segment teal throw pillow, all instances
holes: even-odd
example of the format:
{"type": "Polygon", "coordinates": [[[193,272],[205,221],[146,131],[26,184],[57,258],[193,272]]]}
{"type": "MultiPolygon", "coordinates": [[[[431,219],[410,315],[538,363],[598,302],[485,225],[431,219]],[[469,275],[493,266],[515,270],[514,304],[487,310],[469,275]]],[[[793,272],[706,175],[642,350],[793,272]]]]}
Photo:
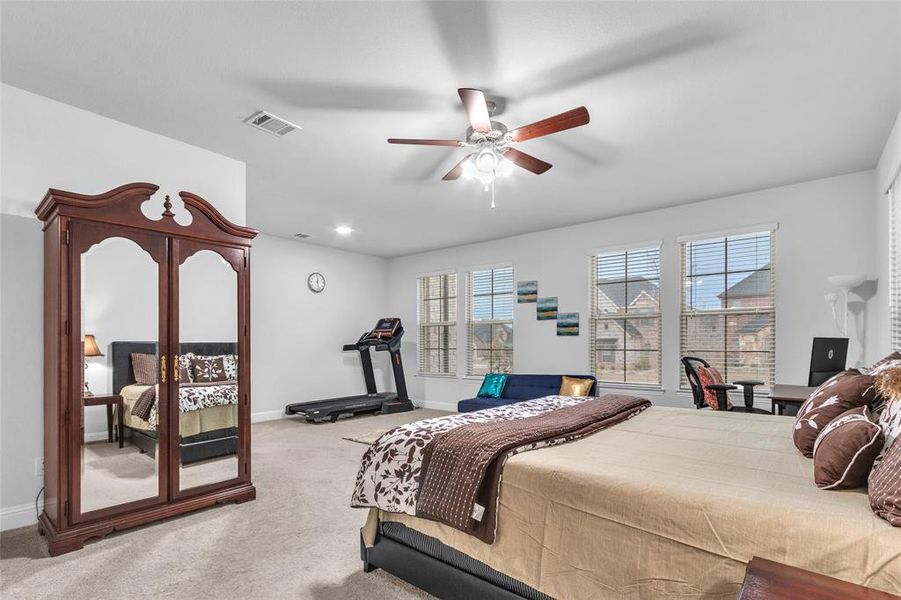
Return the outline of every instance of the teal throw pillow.
{"type": "Polygon", "coordinates": [[[493,398],[500,398],[508,376],[506,374],[498,373],[489,373],[485,375],[481,388],[478,393],[478,397],[493,398]]]}

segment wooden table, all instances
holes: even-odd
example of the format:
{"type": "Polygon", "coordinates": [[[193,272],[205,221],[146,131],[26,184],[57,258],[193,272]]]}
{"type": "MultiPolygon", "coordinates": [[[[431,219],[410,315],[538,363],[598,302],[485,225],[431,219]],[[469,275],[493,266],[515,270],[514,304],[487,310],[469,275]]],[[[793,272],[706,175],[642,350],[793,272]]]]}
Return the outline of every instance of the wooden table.
{"type": "Polygon", "coordinates": [[[771,407],[772,414],[776,414],[783,415],[786,405],[792,404],[800,407],[817,388],[800,385],[774,384],[770,391],[771,407]]]}
{"type": "Polygon", "coordinates": [[[748,565],[738,600],[897,600],[897,596],[823,575],[760,558],[755,556],[748,565]]]}
{"type": "Polygon", "coordinates": [[[124,428],[123,417],[123,399],[121,395],[101,395],[83,396],[83,403],[85,407],[90,406],[106,406],[108,431],[108,442],[113,442],[113,407],[115,404],[116,410],[116,436],[121,449],[123,446],[123,432],[124,428]]]}

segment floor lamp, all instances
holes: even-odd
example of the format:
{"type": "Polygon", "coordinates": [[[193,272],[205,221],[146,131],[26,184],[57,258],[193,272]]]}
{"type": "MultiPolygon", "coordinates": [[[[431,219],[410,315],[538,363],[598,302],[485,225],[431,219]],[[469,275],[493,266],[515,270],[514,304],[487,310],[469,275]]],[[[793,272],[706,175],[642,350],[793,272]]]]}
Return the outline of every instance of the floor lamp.
{"type": "Polygon", "coordinates": [[[841,325],[836,314],[836,304],[838,300],[838,294],[832,292],[825,294],[825,299],[831,306],[835,325],[843,337],[848,337],[848,295],[851,290],[859,286],[866,281],[866,274],[855,274],[851,275],[834,275],[827,278],[828,282],[842,292],[843,302],[843,317],[841,325]]]}

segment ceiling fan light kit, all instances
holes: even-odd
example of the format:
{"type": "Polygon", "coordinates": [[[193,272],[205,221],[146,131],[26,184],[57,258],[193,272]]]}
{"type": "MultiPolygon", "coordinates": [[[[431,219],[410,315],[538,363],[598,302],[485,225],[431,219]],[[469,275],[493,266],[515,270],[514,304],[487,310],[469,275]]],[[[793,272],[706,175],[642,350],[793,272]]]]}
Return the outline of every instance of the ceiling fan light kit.
{"type": "Polygon", "coordinates": [[[456,164],[442,179],[446,181],[456,180],[461,177],[476,179],[492,192],[492,208],[494,208],[493,185],[496,179],[511,174],[514,165],[539,175],[550,169],[553,165],[511,147],[517,143],[585,125],[590,121],[588,110],[583,106],[510,131],[503,123],[491,120],[490,113],[495,104],[487,102],[483,91],[471,88],[460,88],[458,92],[470,122],[464,140],[407,139],[389,138],[387,143],[400,144],[464,147],[475,149],[456,164]]]}

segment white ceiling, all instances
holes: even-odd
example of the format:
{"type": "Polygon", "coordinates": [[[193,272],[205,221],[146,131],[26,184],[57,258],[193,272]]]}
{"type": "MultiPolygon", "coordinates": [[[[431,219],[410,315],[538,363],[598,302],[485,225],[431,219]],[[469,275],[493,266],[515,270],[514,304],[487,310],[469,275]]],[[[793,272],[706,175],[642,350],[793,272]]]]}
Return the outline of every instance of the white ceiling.
{"type": "Polygon", "coordinates": [[[248,224],[275,235],[311,234],[308,241],[387,257],[511,235],[870,168],[874,167],[901,104],[901,3],[559,3],[555,2],[441,3],[84,3],[2,2],[2,80],[6,83],[245,161],[248,169],[248,224]],[[521,144],[519,148],[555,165],[541,177],[521,170],[497,185],[497,210],[490,211],[485,194],[474,181],[443,182],[439,179],[466,152],[462,149],[387,145],[387,137],[460,137],[466,126],[455,88],[482,87],[511,98],[500,120],[512,128],[584,104],[592,114],[589,126],[521,144]],[[304,127],[282,139],[248,128],[240,120],[261,107],[304,127]],[[338,224],[352,225],[357,233],[341,239],[332,230],[338,224]]]}

